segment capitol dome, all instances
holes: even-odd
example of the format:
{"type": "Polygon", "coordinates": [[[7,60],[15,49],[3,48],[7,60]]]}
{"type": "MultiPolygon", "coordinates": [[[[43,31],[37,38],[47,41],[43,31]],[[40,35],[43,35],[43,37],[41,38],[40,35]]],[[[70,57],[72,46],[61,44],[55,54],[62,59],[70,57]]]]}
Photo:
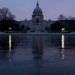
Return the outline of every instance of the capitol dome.
{"type": "Polygon", "coordinates": [[[42,15],[42,10],[39,6],[38,1],[35,9],[34,8],[33,15],[38,16],[42,15]]]}
{"type": "Polygon", "coordinates": [[[36,7],[33,12],[32,18],[34,19],[38,18],[40,21],[42,19],[43,21],[43,14],[42,10],[39,6],[38,0],[36,6],[36,7]]]}

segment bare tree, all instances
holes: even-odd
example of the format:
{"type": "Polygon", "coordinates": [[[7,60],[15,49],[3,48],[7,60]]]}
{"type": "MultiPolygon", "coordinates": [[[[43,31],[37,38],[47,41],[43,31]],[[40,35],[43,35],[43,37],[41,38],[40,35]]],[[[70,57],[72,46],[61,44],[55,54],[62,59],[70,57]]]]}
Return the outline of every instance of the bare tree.
{"type": "Polygon", "coordinates": [[[66,20],[67,18],[63,15],[62,14],[58,16],[58,20],[66,20]]]}
{"type": "Polygon", "coordinates": [[[0,8],[0,20],[2,20],[2,10],[0,8]]]}
{"type": "Polygon", "coordinates": [[[4,7],[1,9],[0,10],[0,19],[14,19],[15,17],[10,11],[8,8],[4,7]]]}

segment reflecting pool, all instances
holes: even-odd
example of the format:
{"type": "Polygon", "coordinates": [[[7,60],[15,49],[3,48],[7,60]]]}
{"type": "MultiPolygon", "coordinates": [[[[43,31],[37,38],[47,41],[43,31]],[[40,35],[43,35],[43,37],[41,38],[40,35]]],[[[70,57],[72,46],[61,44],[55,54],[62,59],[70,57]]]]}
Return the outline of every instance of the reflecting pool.
{"type": "Polygon", "coordinates": [[[0,35],[0,75],[75,75],[75,33],[65,33],[64,36],[65,41],[64,43],[65,47],[66,48],[62,49],[61,44],[61,38],[62,34],[60,33],[51,33],[47,34],[41,33],[43,34],[23,33],[11,33],[11,42],[12,46],[11,49],[11,53],[9,50],[9,34],[3,33],[1,34],[0,35]]]}

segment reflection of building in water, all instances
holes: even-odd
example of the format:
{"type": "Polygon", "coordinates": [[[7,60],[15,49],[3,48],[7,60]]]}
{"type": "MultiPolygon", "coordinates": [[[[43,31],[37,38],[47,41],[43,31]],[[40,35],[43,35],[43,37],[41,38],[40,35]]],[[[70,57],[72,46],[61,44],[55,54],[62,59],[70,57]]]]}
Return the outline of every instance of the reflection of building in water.
{"type": "Polygon", "coordinates": [[[43,44],[43,39],[39,36],[37,37],[36,35],[33,39],[33,43],[32,46],[34,57],[39,58],[41,58],[43,54],[44,45],[43,44]]]}
{"type": "Polygon", "coordinates": [[[30,31],[28,32],[45,32],[45,28],[51,24],[51,21],[50,20],[46,21],[48,20],[44,20],[44,16],[42,10],[39,6],[39,3],[37,1],[36,8],[34,10],[32,15],[32,19],[30,20],[26,20],[21,22],[21,25],[28,26],[30,27],[30,31]]]}

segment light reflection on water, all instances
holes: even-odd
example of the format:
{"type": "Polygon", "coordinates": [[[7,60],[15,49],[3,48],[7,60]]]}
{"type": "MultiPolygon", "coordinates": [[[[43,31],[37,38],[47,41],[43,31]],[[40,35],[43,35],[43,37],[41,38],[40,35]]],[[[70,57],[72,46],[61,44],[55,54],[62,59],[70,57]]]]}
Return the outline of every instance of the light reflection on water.
{"type": "Polygon", "coordinates": [[[11,55],[10,53],[10,57],[8,57],[9,52],[8,49],[8,35],[1,35],[0,42],[1,42],[0,45],[0,74],[3,75],[22,75],[20,74],[25,75],[75,75],[75,53],[74,49],[75,34],[65,34],[65,40],[66,38],[65,44],[66,48],[65,49],[61,49],[61,34],[44,34],[46,35],[42,34],[38,35],[22,34],[12,34],[12,46],[13,44],[11,55]]]}

